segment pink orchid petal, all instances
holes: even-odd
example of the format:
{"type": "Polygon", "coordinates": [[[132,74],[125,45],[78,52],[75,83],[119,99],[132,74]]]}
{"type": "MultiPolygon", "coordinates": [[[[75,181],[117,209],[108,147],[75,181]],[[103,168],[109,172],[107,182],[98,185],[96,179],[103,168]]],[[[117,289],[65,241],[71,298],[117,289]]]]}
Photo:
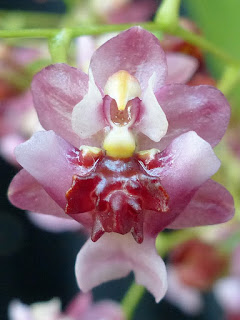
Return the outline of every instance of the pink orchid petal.
{"type": "Polygon", "coordinates": [[[92,295],[89,293],[79,293],[70,304],[67,308],[65,313],[67,317],[70,317],[71,319],[78,320],[124,320],[123,312],[118,304],[108,300],[104,301],[94,304],[92,301],[92,295]]]}
{"type": "Polygon", "coordinates": [[[214,224],[226,222],[232,218],[234,214],[234,204],[233,199],[230,193],[222,186],[216,182],[212,180],[208,180],[201,186],[195,194],[190,202],[183,212],[168,227],[169,228],[178,229],[197,226],[214,224]]]}
{"type": "Polygon", "coordinates": [[[230,108],[226,99],[222,93],[214,87],[204,85],[198,86],[192,86],[194,87],[178,84],[173,85],[167,85],[160,89],[156,94],[158,101],[166,115],[169,125],[167,134],[161,141],[158,148],[162,149],[171,142],[174,138],[182,133],[193,130],[201,137],[213,146],[215,146],[221,139],[226,131],[230,116],[230,108]]]}
{"type": "Polygon", "coordinates": [[[155,81],[155,74],[149,79],[148,86],[143,95],[142,102],[143,114],[139,123],[137,126],[138,130],[147,136],[152,140],[157,142],[166,134],[168,126],[168,122],[164,113],[162,109],[157,100],[153,91],[153,84],[155,81]]]}
{"type": "Polygon", "coordinates": [[[53,200],[36,180],[23,168],[13,179],[9,187],[8,193],[8,197],[12,204],[24,210],[27,210],[35,212],[40,212],[43,214],[50,214],[54,216],[59,217],[66,219],[70,219],[65,213],[63,209],[53,200]]]}
{"type": "Polygon", "coordinates": [[[24,142],[24,139],[19,135],[12,133],[14,134],[8,134],[0,138],[0,153],[2,157],[12,164],[16,166],[19,166],[18,162],[17,162],[14,154],[14,150],[16,147],[18,145],[23,142],[24,142]]]}
{"type": "Polygon", "coordinates": [[[166,58],[167,59],[168,73],[166,81],[167,84],[176,83],[183,83],[183,84],[189,81],[197,70],[199,65],[198,60],[195,58],[191,56],[179,53],[167,53],[166,58]]]}
{"type": "Polygon", "coordinates": [[[225,311],[239,314],[240,312],[240,278],[238,277],[227,277],[219,280],[215,285],[213,289],[213,291],[218,301],[225,311]]]}
{"type": "MultiPolygon", "coordinates": [[[[53,200],[64,210],[66,206],[66,193],[72,184],[72,176],[81,172],[81,167],[72,163],[68,158],[74,150],[74,147],[58,136],[52,131],[42,131],[34,134],[32,138],[17,147],[15,151],[16,159],[38,182],[53,200]]],[[[88,213],[83,213],[85,214],[74,215],[73,218],[85,226],[90,224],[90,218],[88,213]]],[[[29,208],[22,208],[40,213],[44,213],[36,207],[35,210],[29,208]]],[[[28,196],[26,189],[20,193],[24,198],[28,196]]],[[[10,198],[13,203],[19,207],[18,203],[14,202],[10,192],[10,198]]]]}
{"type": "MultiPolygon", "coordinates": [[[[72,219],[64,213],[64,212],[59,206],[59,210],[61,210],[62,215],[65,215],[64,218],[62,217],[43,214],[42,213],[28,212],[28,217],[33,224],[39,228],[47,231],[56,233],[60,232],[73,231],[80,231],[81,227],[81,225],[76,221],[72,219]]],[[[50,210],[49,213],[51,214],[50,210]]]]}
{"type": "Polygon", "coordinates": [[[158,155],[162,161],[162,167],[153,169],[152,174],[160,177],[162,185],[168,194],[169,196],[169,212],[159,214],[152,212],[153,213],[148,212],[145,223],[145,228],[146,232],[156,235],[158,233],[181,214],[184,208],[187,206],[197,189],[219,169],[220,163],[209,143],[201,138],[194,132],[190,131],[173,140],[171,144],[162,152],[158,155]]]}
{"type": "Polygon", "coordinates": [[[73,319],[77,319],[76,320],[80,319],[82,320],[82,316],[88,311],[92,303],[92,297],[91,293],[78,293],[76,296],[67,307],[65,313],[67,316],[73,319]]]}
{"type": "Polygon", "coordinates": [[[105,123],[104,115],[103,110],[103,106],[102,108],[103,102],[102,95],[95,83],[90,69],[89,78],[89,87],[88,92],[85,96],[74,108],[72,114],[72,127],[75,133],[83,139],[88,138],[95,134],[99,131],[103,129],[106,124],[105,123]]]}
{"type": "Polygon", "coordinates": [[[126,276],[131,270],[135,273],[135,278],[137,283],[145,286],[154,296],[157,302],[159,302],[166,292],[166,270],[163,262],[157,253],[155,247],[155,239],[146,237],[142,244],[138,244],[129,233],[125,236],[113,233],[108,234],[106,232],[95,244],[90,240],[87,241],[78,254],[75,267],[76,275],[79,287],[84,291],[87,291],[100,284],[107,281],[120,278],[126,276]],[[91,273],[91,277],[87,276],[91,273]]]}
{"type": "Polygon", "coordinates": [[[81,143],[80,138],[73,132],[71,124],[71,117],[72,111],[75,105],[80,102],[87,92],[88,84],[88,76],[80,70],[77,69],[64,64],[54,64],[56,65],[51,65],[45,68],[35,75],[32,84],[32,91],[34,104],[41,124],[46,130],[54,130],[56,133],[75,146],[79,147],[81,143]]]}
{"type": "Polygon", "coordinates": [[[90,60],[95,50],[96,46],[96,39],[92,36],[81,36],[76,39],[77,53],[77,58],[76,56],[77,62],[77,66],[83,70],[88,70],[90,62],[90,60]]]}
{"type": "Polygon", "coordinates": [[[110,76],[120,70],[125,70],[138,79],[143,90],[147,87],[148,81],[155,71],[157,75],[156,89],[161,87],[165,80],[166,74],[166,67],[165,54],[161,47],[158,39],[154,35],[140,27],[133,27],[111,39],[104,44],[98,49],[97,49],[93,55],[90,65],[96,83],[103,89],[106,83],[106,82],[110,76]]]}
{"type": "Polygon", "coordinates": [[[235,276],[238,276],[240,279],[240,245],[238,245],[234,250],[233,255],[232,253],[231,270],[231,274],[235,276]]]}
{"type": "Polygon", "coordinates": [[[166,299],[174,305],[181,309],[184,313],[191,315],[196,315],[200,313],[204,307],[204,303],[203,298],[200,291],[196,288],[188,286],[181,282],[178,276],[177,272],[174,267],[168,265],[167,269],[168,281],[168,289],[166,295],[166,299]]]}
{"type": "Polygon", "coordinates": [[[33,320],[31,309],[26,305],[22,303],[18,300],[14,300],[10,302],[8,309],[8,314],[9,320],[33,320]]]}
{"type": "Polygon", "coordinates": [[[103,301],[98,303],[97,303],[91,307],[87,313],[82,316],[81,320],[125,320],[125,318],[123,312],[118,304],[110,301],[103,301]]]}
{"type": "Polygon", "coordinates": [[[124,6],[120,7],[122,8],[117,8],[114,10],[109,14],[108,14],[106,18],[108,23],[112,24],[129,23],[136,23],[143,22],[149,20],[154,13],[157,8],[157,3],[153,0],[139,0],[135,1],[131,1],[124,6]]]}
{"type": "Polygon", "coordinates": [[[42,185],[47,192],[58,204],[61,208],[65,208],[66,204],[65,193],[71,187],[72,177],[76,172],[76,166],[70,163],[67,159],[67,155],[70,154],[73,147],[64,140],[58,136],[52,131],[42,131],[34,134],[31,139],[20,145],[16,148],[15,153],[17,161],[42,185]]]}

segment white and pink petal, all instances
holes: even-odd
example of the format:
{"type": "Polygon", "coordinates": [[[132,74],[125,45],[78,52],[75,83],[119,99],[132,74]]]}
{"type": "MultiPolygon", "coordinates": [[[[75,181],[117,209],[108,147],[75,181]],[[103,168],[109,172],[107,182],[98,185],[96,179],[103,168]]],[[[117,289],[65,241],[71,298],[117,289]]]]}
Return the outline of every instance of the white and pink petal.
{"type": "Polygon", "coordinates": [[[113,233],[106,233],[95,243],[89,239],[80,251],[77,257],[75,269],[78,284],[81,290],[87,291],[100,284],[107,281],[127,276],[132,271],[134,272],[136,282],[146,287],[154,296],[157,302],[161,300],[165,293],[167,288],[166,279],[166,272],[165,265],[155,249],[155,239],[146,236],[144,242],[141,244],[136,243],[131,234],[121,235],[113,233]],[[91,273],[91,277],[87,276],[91,273]]]}
{"type": "Polygon", "coordinates": [[[223,223],[229,220],[233,217],[234,213],[234,202],[232,197],[230,193],[223,186],[212,180],[207,180],[196,192],[190,202],[180,215],[168,226],[168,228],[179,229],[190,227],[223,223]]]}
{"type": "Polygon", "coordinates": [[[159,166],[149,171],[149,174],[157,176],[161,179],[161,184],[166,191],[169,197],[169,211],[162,213],[149,212],[146,216],[145,227],[146,231],[151,234],[157,234],[165,227],[171,223],[181,214],[192,198],[200,186],[205,182],[219,169],[220,163],[213,150],[209,144],[195,133],[190,131],[173,140],[171,144],[162,152],[158,154],[159,160],[159,166]]]}
{"type": "Polygon", "coordinates": [[[88,89],[88,76],[80,70],[69,66],[65,64],[54,64],[56,65],[51,65],[45,68],[35,75],[32,82],[32,86],[33,102],[38,114],[39,120],[44,129],[49,130],[54,130],[56,133],[75,146],[79,147],[81,143],[81,138],[73,132],[71,124],[71,116],[74,106],[81,101],[86,94],[88,89]]]}
{"type": "Polygon", "coordinates": [[[169,126],[167,134],[160,142],[157,148],[162,149],[166,146],[176,137],[185,132],[190,131],[194,131],[202,138],[214,146],[220,141],[226,131],[230,116],[230,110],[229,103],[221,92],[214,87],[205,85],[197,86],[190,86],[179,84],[163,86],[156,94],[157,99],[163,110],[167,118],[169,126]]]}
{"type": "Polygon", "coordinates": [[[92,57],[90,65],[96,84],[100,86],[103,89],[109,77],[120,70],[124,70],[128,72],[133,76],[137,78],[143,91],[147,87],[148,81],[155,71],[157,75],[157,81],[155,85],[154,91],[160,88],[164,83],[166,76],[166,61],[164,52],[161,47],[158,39],[154,35],[140,27],[133,27],[112,38],[95,51],[92,57]]]}
{"type": "Polygon", "coordinates": [[[195,58],[189,55],[184,54],[180,53],[170,52],[166,54],[166,55],[168,71],[167,79],[166,80],[166,84],[181,83],[185,83],[189,81],[197,70],[199,66],[198,60],[195,58]]]}

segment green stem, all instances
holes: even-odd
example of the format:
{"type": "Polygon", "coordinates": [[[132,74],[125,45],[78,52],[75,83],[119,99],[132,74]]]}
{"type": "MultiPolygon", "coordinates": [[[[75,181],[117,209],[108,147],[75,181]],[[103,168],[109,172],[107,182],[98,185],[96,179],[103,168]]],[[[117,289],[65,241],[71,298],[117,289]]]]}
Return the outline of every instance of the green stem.
{"type": "Polygon", "coordinates": [[[132,284],[125,295],[122,301],[122,308],[126,316],[126,318],[127,320],[131,320],[134,312],[136,308],[139,303],[145,292],[145,288],[143,286],[137,285],[134,281],[132,284]]]}
{"type": "MultiPolygon", "coordinates": [[[[225,62],[225,63],[237,66],[240,66],[240,60],[237,60],[223,51],[201,36],[194,34],[191,32],[182,28],[179,26],[173,30],[168,26],[159,24],[152,22],[146,22],[139,25],[147,30],[152,32],[163,31],[172,35],[178,36],[187,41],[198,46],[204,50],[209,52],[217,56],[225,62]]],[[[63,30],[67,30],[71,33],[71,37],[73,38],[84,35],[99,35],[104,33],[119,32],[127,29],[135,25],[133,24],[121,24],[119,25],[85,25],[80,27],[70,28],[66,28],[63,30]]],[[[0,30],[0,38],[51,38],[57,35],[62,29],[25,29],[23,30],[0,30]]]]}
{"type": "Polygon", "coordinates": [[[0,26],[5,29],[12,29],[14,26],[14,29],[18,28],[18,29],[31,27],[32,28],[38,28],[41,26],[48,26],[48,28],[55,26],[60,22],[62,16],[63,15],[54,13],[43,12],[27,11],[29,12],[18,10],[10,10],[12,11],[4,10],[0,10],[0,26]]]}
{"type": "Polygon", "coordinates": [[[225,95],[229,95],[231,92],[235,87],[236,86],[240,79],[240,68],[236,68],[236,67],[231,65],[226,67],[220,80],[219,81],[217,86],[219,90],[223,92],[225,95]]]}
{"type": "Polygon", "coordinates": [[[163,0],[159,8],[156,13],[155,18],[155,22],[158,24],[168,28],[168,30],[173,30],[173,32],[178,25],[179,17],[179,13],[181,0],[163,0]]]}
{"type": "Polygon", "coordinates": [[[174,31],[173,35],[180,37],[185,40],[199,47],[203,50],[211,53],[218,57],[227,64],[231,64],[231,65],[239,67],[240,65],[240,61],[234,58],[217,47],[209,41],[207,40],[203,37],[189,31],[185,29],[180,26],[178,26],[174,31]]]}
{"type": "Polygon", "coordinates": [[[62,29],[59,33],[49,39],[49,50],[52,58],[52,62],[55,63],[63,63],[63,62],[67,63],[67,54],[71,41],[72,36],[71,35],[71,30],[67,29],[62,29]]]}

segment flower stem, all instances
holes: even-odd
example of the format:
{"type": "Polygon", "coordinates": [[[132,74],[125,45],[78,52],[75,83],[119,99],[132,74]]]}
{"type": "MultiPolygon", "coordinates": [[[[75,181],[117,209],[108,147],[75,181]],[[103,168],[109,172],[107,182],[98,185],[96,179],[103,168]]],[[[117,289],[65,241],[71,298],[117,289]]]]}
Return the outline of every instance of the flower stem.
{"type": "Polygon", "coordinates": [[[127,320],[131,320],[134,312],[136,308],[139,303],[145,292],[145,288],[143,286],[137,285],[134,281],[132,284],[125,295],[122,301],[122,308],[126,316],[126,318],[127,320]]]}
{"type": "Polygon", "coordinates": [[[236,68],[235,66],[229,65],[231,66],[227,66],[224,71],[220,80],[219,81],[217,86],[219,90],[223,92],[225,95],[229,95],[231,92],[235,87],[239,81],[240,79],[240,68],[236,68]]]}
{"type": "Polygon", "coordinates": [[[68,49],[70,45],[72,36],[71,35],[71,30],[67,29],[62,29],[61,31],[54,36],[50,38],[48,43],[49,45],[49,50],[52,58],[52,62],[55,63],[63,63],[63,62],[67,63],[67,55],[68,49]]]}
{"type": "MultiPolygon", "coordinates": [[[[153,22],[149,22],[140,24],[138,24],[147,30],[153,32],[163,31],[172,35],[180,37],[185,40],[191,43],[196,45],[206,51],[210,52],[218,57],[227,64],[230,64],[234,66],[240,66],[240,60],[234,58],[230,55],[220,49],[206,39],[201,36],[195,34],[178,26],[175,28],[169,27],[168,25],[160,24],[153,22]]],[[[127,29],[135,25],[133,24],[121,24],[117,25],[85,25],[78,27],[68,28],[64,28],[70,33],[72,38],[84,35],[99,35],[104,33],[119,32],[127,29]]],[[[24,29],[22,30],[0,30],[0,37],[3,38],[52,38],[61,32],[61,29],[24,29]]]]}
{"type": "Polygon", "coordinates": [[[173,35],[177,36],[199,47],[203,50],[207,52],[211,53],[218,57],[227,64],[230,64],[236,66],[240,66],[240,61],[236,59],[229,55],[219,48],[217,47],[213,44],[203,37],[189,31],[185,29],[180,26],[178,26],[174,31],[173,35]]]}
{"type": "Polygon", "coordinates": [[[163,26],[169,30],[174,30],[178,25],[179,17],[179,13],[181,0],[163,0],[159,8],[156,13],[155,18],[155,22],[158,24],[163,26]]]}

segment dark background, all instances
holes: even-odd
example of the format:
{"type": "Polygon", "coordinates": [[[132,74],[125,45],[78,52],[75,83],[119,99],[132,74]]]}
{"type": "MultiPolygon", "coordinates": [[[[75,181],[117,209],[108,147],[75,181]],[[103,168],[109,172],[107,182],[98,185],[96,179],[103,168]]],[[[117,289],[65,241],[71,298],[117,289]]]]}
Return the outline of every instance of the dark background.
{"type": "MultiPolygon", "coordinates": [[[[1,179],[0,198],[0,319],[3,320],[7,319],[7,308],[10,301],[15,298],[20,299],[23,303],[29,304],[38,301],[45,301],[49,300],[53,297],[60,297],[64,307],[78,291],[75,279],[74,270],[75,259],[78,252],[85,240],[83,235],[75,233],[67,233],[55,234],[43,231],[32,225],[26,217],[24,212],[10,205],[6,196],[8,186],[11,179],[16,173],[15,169],[0,158],[0,175],[1,179]]],[[[146,293],[137,310],[135,318],[139,320],[156,320],[163,319],[167,320],[174,319],[180,320],[195,319],[195,320],[220,319],[220,310],[210,293],[205,296],[205,309],[202,314],[196,317],[188,317],[175,308],[164,301],[159,304],[155,304],[154,298],[148,293],[146,293]]],[[[51,0],[45,2],[25,0],[0,0],[0,9],[15,9],[45,11],[63,13],[65,9],[64,5],[61,1],[51,0]]],[[[132,275],[127,278],[105,284],[93,290],[94,296],[96,300],[107,298],[120,301],[126,291],[132,280],[132,275]]]]}

